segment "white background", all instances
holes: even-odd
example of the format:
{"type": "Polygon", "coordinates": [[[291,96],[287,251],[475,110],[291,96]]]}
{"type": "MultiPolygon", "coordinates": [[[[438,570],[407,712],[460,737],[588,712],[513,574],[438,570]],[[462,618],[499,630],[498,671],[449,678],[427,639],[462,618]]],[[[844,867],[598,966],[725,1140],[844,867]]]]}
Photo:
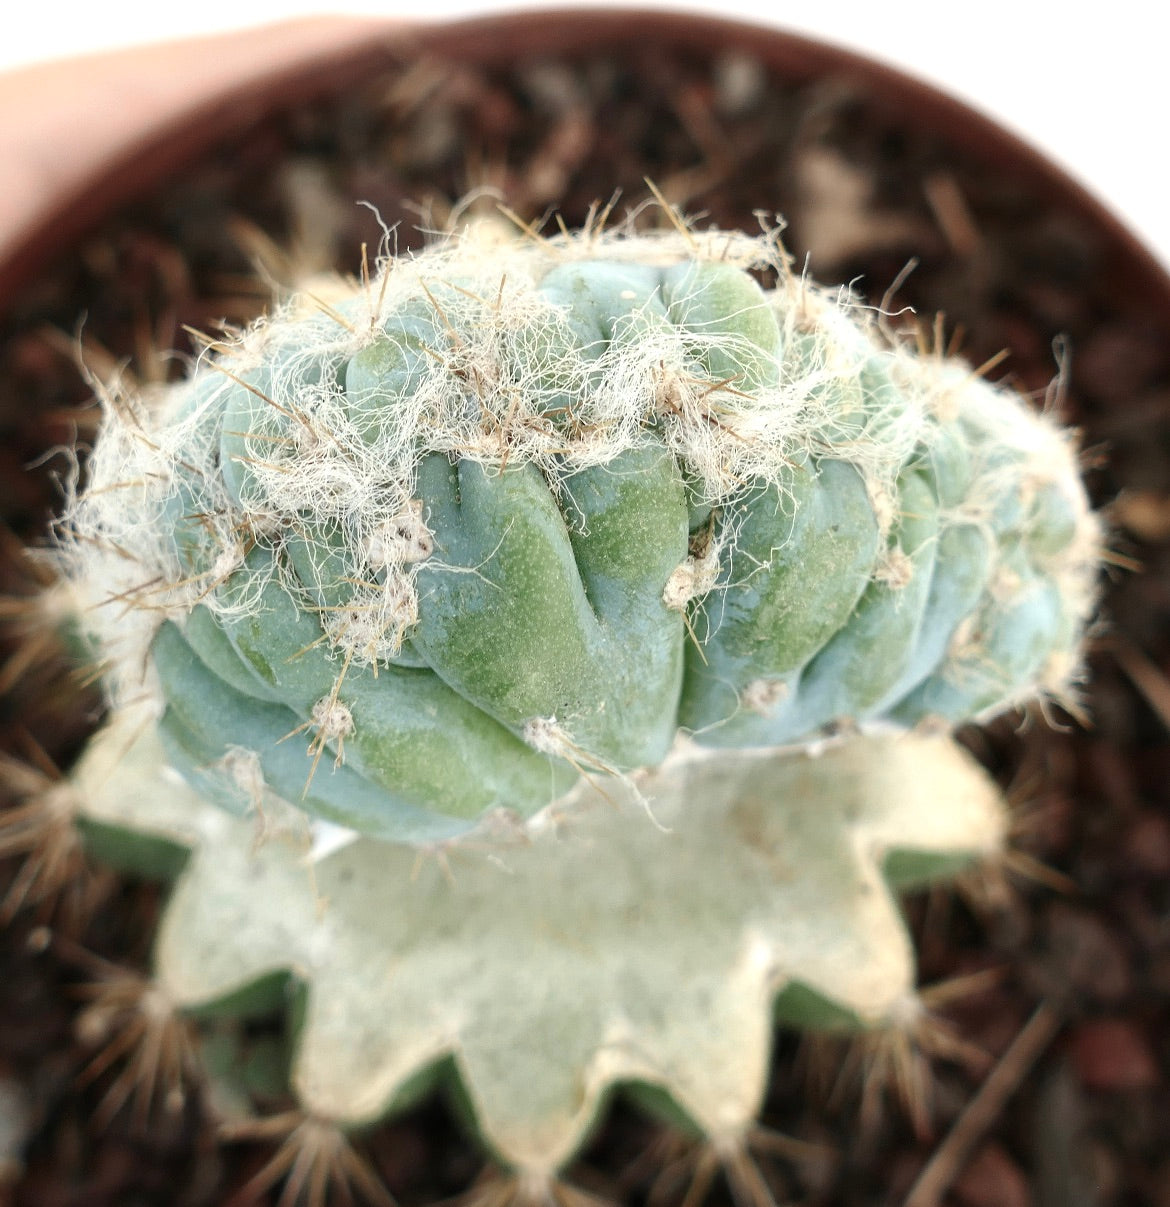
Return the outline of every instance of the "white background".
{"type": "MultiPolygon", "coordinates": [[[[1068,169],[1124,219],[1167,266],[1170,262],[1170,19],[1160,0],[1110,0],[1106,3],[1055,5],[1034,0],[868,0],[807,0],[803,6],[759,0],[729,0],[725,4],[643,1],[638,7],[694,10],[753,20],[835,42],[886,61],[937,84],[993,116],[1068,169]]],[[[114,46],[234,28],[326,11],[437,18],[549,5],[488,0],[424,0],[413,7],[391,1],[352,0],[336,7],[315,0],[235,0],[229,5],[196,0],[186,4],[155,0],[147,7],[129,0],[16,1],[2,26],[0,70],[51,57],[84,53],[114,46]]]]}

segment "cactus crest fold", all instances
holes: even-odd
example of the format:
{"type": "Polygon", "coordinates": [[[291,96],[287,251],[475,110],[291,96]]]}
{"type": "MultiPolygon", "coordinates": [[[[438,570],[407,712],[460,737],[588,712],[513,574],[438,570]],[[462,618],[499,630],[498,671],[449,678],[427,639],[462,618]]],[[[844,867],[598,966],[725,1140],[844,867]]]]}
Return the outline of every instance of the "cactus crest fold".
{"type": "Polygon", "coordinates": [[[186,384],[110,407],[88,474],[64,521],[63,564],[90,604],[115,701],[152,695],[169,760],[210,798],[241,815],[272,793],[319,817],[374,837],[424,844],[466,835],[503,814],[519,823],[542,813],[582,775],[630,775],[663,762],[681,732],[708,747],[758,749],[804,744],[843,730],[979,719],[1039,695],[1069,695],[1079,671],[1099,543],[1068,434],[966,368],[886,338],[862,306],[793,275],[775,237],[678,230],[663,234],[582,234],[501,244],[466,236],[383,266],[379,277],[326,302],[307,295],[229,344],[207,351],[186,384]]]}

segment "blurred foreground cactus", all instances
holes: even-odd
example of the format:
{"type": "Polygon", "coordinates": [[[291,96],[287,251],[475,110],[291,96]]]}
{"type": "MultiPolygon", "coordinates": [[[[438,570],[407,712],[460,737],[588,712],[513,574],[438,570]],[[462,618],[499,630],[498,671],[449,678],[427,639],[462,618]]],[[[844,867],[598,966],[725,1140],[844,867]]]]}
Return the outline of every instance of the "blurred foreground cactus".
{"type": "Polygon", "coordinates": [[[306,1109],[347,1126],[379,1118],[452,1067],[484,1142],[529,1179],[550,1178],[573,1154],[612,1087],[640,1083],[717,1143],[745,1136],[763,1095],[773,1016],[811,1025],[881,1026],[913,1004],[913,960],[892,894],[998,850],[1006,824],[999,792],[946,731],[1037,698],[1071,699],[1093,596],[1100,534],[1081,489],[1071,437],[963,364],[907,349],[868,311],[793,274],[774,237],[684,230],[666,234],[454,239],[328,299],[307,294],[236,340],[207,349],[187,382],[153,398],[110,398],[102,434],[65,521],[62,557],[105,670],[114,712],[74,775],[80,810],[112,857],[140,861],[153,844],[191,850],[158,937],[158,980],[183,1007],[242,1004],[281,971],[308,987],[292,1078],[306,1109]]]}

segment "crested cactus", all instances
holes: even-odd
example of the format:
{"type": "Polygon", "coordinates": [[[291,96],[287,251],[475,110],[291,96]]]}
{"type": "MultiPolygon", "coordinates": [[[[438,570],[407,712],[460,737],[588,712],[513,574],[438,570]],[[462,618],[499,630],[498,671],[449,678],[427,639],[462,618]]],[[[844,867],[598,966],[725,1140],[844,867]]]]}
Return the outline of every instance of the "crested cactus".
{"type": "Polygon", "coordinates": [[[77,770],[82,812],[104,833],[131,831],[193,850],[159,937],[159,975],[179,1003],[204,1007],[284,969],[310,986],[293,1080],[309,1109],[347,1124],[379,1117],[428,1069],[451,1055],[485,1139],[509,1164],[548,1177],[572,1155],[610,1085],[639,1080],[662,1088],[705,1134],[726,1139],[747,1127],[762,1093],[771,1016],[878,1025],[912,995],[912,962],[891,894],[901,881],[940,874],[1002,841],[1002,805],[989,780],[942,732],[1042,696],[1067,698],[1076,684],[1100,541],[1066,433],[962,364],[907,350],[853,302],[795,277],[774,238],[680,229],[667,235],[580,235],[512,243],[471,235],[385,267],[379,278],[325,299],[307,294],[230,344],[208,349],[188,381],[152,399],[115,399],[64,528],[63,556],[105,664],[116,719],[77,770]],[[412,874],[421,853],[434,852],[450,875],[412,874]],[[252,842],[257,821],[304,842],[252,842]]]}

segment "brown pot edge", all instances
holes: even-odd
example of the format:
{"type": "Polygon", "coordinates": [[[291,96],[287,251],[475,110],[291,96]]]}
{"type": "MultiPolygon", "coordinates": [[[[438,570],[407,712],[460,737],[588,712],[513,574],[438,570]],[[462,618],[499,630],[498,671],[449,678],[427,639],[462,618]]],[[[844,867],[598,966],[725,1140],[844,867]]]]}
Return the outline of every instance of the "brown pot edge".
{"type": "MultiPolygon", "coordinates": [[[[656,37],[704,54],[750,53],[768,67],[800,82],[836,77],[863,86],[880,106],[895,113],[911,128],[939,136],[1001,170],[1017,172],[1047,192],[1064,196],[1068,208],[1105,234],[1112,280],[1151,308],[1151,319],[1170,330],[1170,275],[1145,244],[1099,197],[1033,146],[975,108],[920,79],[862,54],[784,30],[713,16],[672,10],[556,8],[510,12],[426,23],[377,18],[353,23],[353,39],[329,46],[323,53],[301,52],[207,92],[193,95],[188,106],[109,159],[103,170],[46,205],[37,221],[0,241],[0,313],[59,247],[85,235],[119,207],[209,150],[218,140],[235,135],[291,100],[324,95],[342,84],[410,55],[430,54],[490,64],[525,55],[577,52],[656,37]]],[[[285,23],[223,36],[252,38],[258,46],[285,23]]],[[[141,47],[144,59],[156,47],[141,47]]]]}

